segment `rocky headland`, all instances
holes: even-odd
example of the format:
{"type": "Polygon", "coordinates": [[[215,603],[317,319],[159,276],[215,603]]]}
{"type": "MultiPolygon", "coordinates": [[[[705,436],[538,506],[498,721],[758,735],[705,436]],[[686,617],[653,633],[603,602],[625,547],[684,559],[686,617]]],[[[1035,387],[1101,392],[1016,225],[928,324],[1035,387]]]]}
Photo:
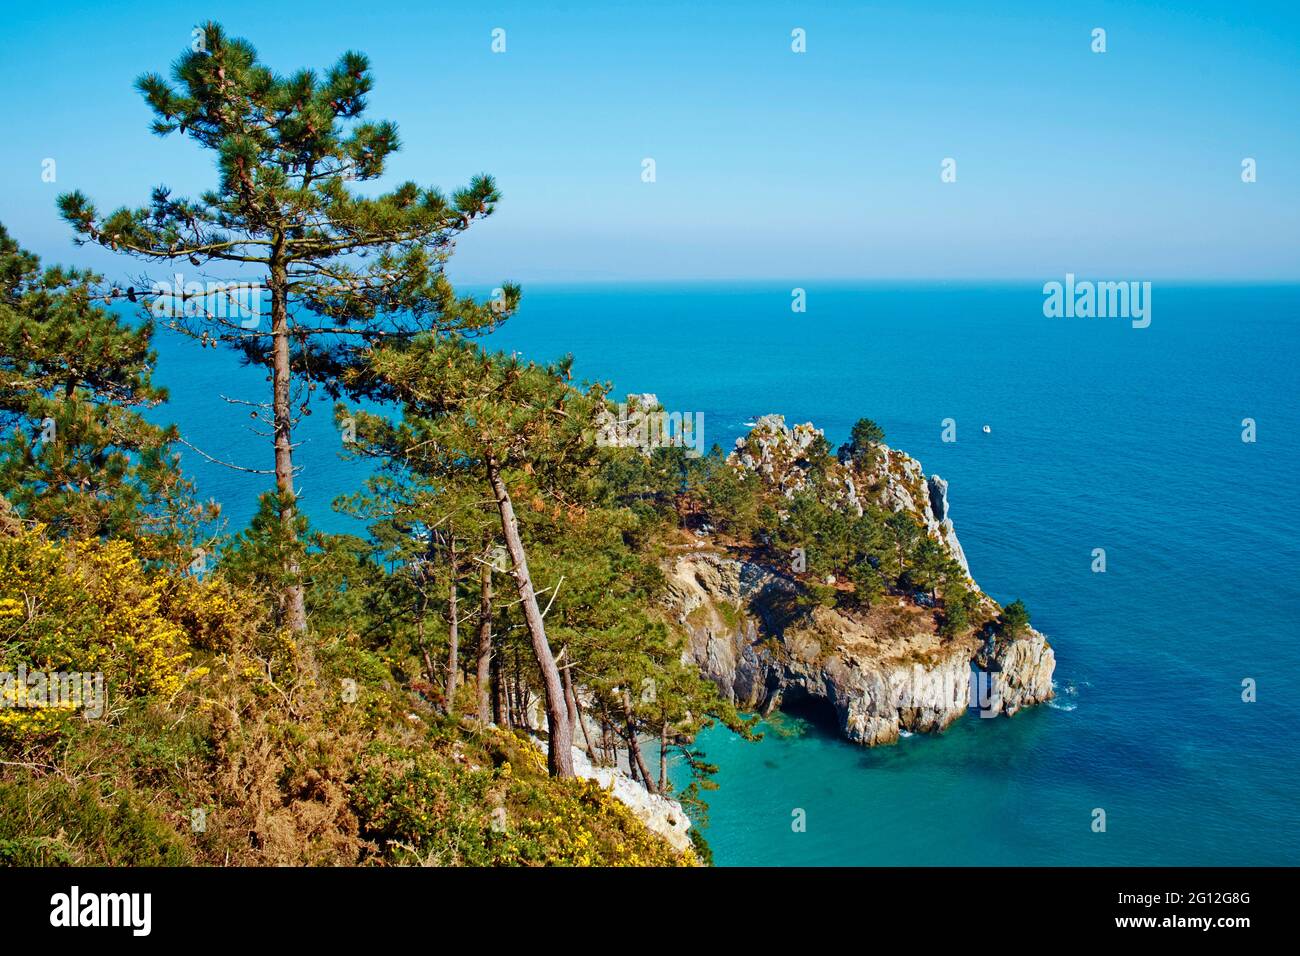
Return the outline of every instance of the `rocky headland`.
{"type": "MultiPolygon", "coordinates": [[[[743,708],[762,712],[812,699],[830,708],[845,738],[869,746],[896,742],[904,732],[941,732],[973,708],[983,716],[1014,715],[1019,709],[1051,699],[1055,654],[1043,634],[1028,626],[1003,634],[992,623],[1002,609],[969,579],[982,611],[982,622],[962,633],[941,635],[934,609],[924,595],[887,593],[867,607],[810,605],[797,599],[805,585],[798,574],[750,549],[727,546],[705,534],[689,549],[666,560],[669,614],[689,633],[689,656],[728,698],[743,708]]],[[[867,500],[890,511],[906,513],[970,575],[970,570],[950,518],[947,482],[936,475],[926,476],[918,460],[882,444],[867,468],[843,461],[817,480],[833,508],[860,515],[867,500]]],[[[756,475],[790,499],[809,484],[804,454],[823,434],[809,423],[787,427],[781,415],[761,417],[728,458],[731,466],[756,475]]]]}

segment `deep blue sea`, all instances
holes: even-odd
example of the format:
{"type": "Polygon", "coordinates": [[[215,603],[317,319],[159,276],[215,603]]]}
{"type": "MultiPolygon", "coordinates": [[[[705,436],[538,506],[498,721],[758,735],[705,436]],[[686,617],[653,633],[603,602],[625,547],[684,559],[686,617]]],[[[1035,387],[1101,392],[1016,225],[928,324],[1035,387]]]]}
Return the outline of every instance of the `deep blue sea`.
{"type": "MultiPolygon", "coordinates": [[[[978,583],[1000,601],[1022,598],[1056,649],[1058,701],[1006,719],[967,718],[942,735],[909,737],[895,747],[863,750],[801,720],[785,718],[757,744],[715,728],[701,742],[720,770],[705,832],[719,864],[1300,864],[1300,731],[1300,517],[1297,512],[1300,420],[1300,286],[1154,284],[1151,325],[1137,330],[1125,319],[1045,319],[1041,283],[997,284],[718,284],[525,288],[522,311],[489,341],[542,360],[573,352],[579,377],[612,381],[620,392],[655,392],[668,410],[704,412],[706,442],[730,446],[756,416],[773,411],[821,426],[835,444],[863,414],[883,425],[889,441],[950,481],[952,517],[978,583]],[[790,311],[792,285],[807,289],[807,312],[790,311]],[[1106,573],[1092,572],[1094,548],[1106,549],[1106,573]],[[956,421],[957,442],[941,441],[942,421],[956,421]],[[1245,418],[1256,421],[1257,441],[1241,440],[1245,418]],[[1257,702],[1241,699],[1246,679],[1256,682],[1257,702]],[[1105,811],[1106,832],[1092,830],[1097,808],[1105,811]],[[791,828],[796,809],[806,814],[806,831],[791,828]]],[[[265,441],[247,432],[248,416],[219,397],[261,398],[264,375],[160,331],[159,379],[172,389],[168,416],[205,452],[253,467],[270,467],[265,441]]],[[[329,505],[364,476],[363,466],[342,463],[327,404],[300,430],[303,493],[314,522],[335,531],[349,526],[329,505]]],[[[220,469],[187,452],[185,462],[238,528],[270,480],[220,469]]]]}

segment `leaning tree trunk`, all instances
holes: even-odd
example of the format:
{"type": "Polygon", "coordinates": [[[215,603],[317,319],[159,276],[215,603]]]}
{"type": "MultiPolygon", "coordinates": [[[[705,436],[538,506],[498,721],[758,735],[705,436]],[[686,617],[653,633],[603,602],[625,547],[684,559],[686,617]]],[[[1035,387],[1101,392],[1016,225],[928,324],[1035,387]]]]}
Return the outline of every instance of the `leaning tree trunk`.
{"type": "Polygon", "coordinates": [[[486,559],[480,569],[480,607],[479,636],[477,656],[477,717],[480,723],[486,724],[492,719],[491,682],[492,639],[492,566],[486,559]]]}
{"type": "Polygon", "coordinates": [[[658,792],[653,779],[650,774],[644,760],[643,753],[636,735],[635,728],[631,728],[632,733],[631,742],[631,751],[637,763],[639,773],[646,790],[653,794],[658,792]]]}
{"type": "MultiPolygon", "coordinates": [[[[288,279],[286,266],[280,258],[278,243],[270,267],[269,285],[271,294],[272,335],[273,426],[275,457],[275,474],[281,524],[288,541],[296,536],[297,511],[294,490],[292,452],[291,368],[287,302],[288,279]]],[[[293,634],[304,634],[307,628],[304,587],[301,578],[301,569],[296,555],[292,551],[286,556],[285,567],[288,582],[281,596],[281,609],[284,620],[293,634]]],[[[314,660],[305,647],[300,647],[310,665],[314,660]]]]}
{"type": "Polygon", "coordinates": [[[611,725],[603,715],[601,719],[602,749],[603,760],[608,764],[617,767],[617,751],[613,736],[611,725]]]}
{"type": "MultiPolygon", "coordinates": [[[[628,771],[630,779],[634,782],[639,782],[639,777],[637,765],[630,742],[627,747],[627,751],[628,771]]],[[[615,764],[617,767],[617,753],[616,751],[615,764]]]]}
{"type": "Polygon", "coordinates": [[[501,475],[499,462],[490,454],[486,461],[488,476],[497,504],[507,548],[513,563],[513,572],[534,651],[543,681],[548,722],[549,744],[548,766],[552,777],[573,777],[572,732],[560,675],[545,633],[544,623],[537,601],[511,500],[501,475]]]}

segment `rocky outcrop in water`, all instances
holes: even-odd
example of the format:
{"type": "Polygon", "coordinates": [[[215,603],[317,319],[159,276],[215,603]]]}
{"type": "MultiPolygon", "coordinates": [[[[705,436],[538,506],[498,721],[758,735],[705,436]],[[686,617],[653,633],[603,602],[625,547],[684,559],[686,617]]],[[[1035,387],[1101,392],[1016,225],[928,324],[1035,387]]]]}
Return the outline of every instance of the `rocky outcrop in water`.
{"type": "Polygon", "coordinates": [[[829,706],[844,736],[867,746],[897,742],[902,732],[942,731],[974,706],[986,716],[1011,715],[1024,706],[1050,699],[1054,654],[1042,635],[1029,628],[1022,637],[989,645],[977,635],[946,639],[937,634],[932,612],[896,598],[868,610],[849,612],[821,607],[802,612],[791,609],[795,583],[756,564],[713,552],[696,552],[676,558],[668,567],[670,608],[689,635],[689,657],[740,708],[765,712],[812,698],[829,706]]]}
{"type": "Polygon", "coordinates": [[[1024,707],[1047,701],[1054,696],[1052,681],[1055,664],[1055,654],[1044,635],[1030,628],[1013,640],[997,642],[982,651],[978,659],[980,666],[992,676],[990,708],[1010,716],[1024,707]]]}
{"type": "MultiPolygon", "coordinates": [[[[829,709],[846,738],[869,746],[896,742],[902,733],[941,731],[973,708],[985,716],[1009,715],[1052,697],[1053,652],[1043,635],[1029,627],[1013,636],[972,632],[948,638],[939,635],[933,611],[899,595],[887,597],[869,608],[802,608],[796,600],[801,586],[792,578],[739,555],[698,549],[667,562],[669,609],[689,635],[689,656],[727,697],[743,708],[767,712],[779,706],[813,699],[829,709]]],[[[868,466],[838,462],[821,485],[831,505],[861,515],[864,500],[913,515],[969,574],[969,567],[951,522],[948,483],[936,475],[926,476],[916,459],[882,445],[868,466]]],[[[809,424],[787,427],[781,415],[758,418],[751,433],[738,441],[729,461],[735,466],[758,474],[789,498],[810,486],[808,455],[823,434],[809,424]]],[[[996,612],[996,603],[981,595],[988,608],[996,612]]]]}

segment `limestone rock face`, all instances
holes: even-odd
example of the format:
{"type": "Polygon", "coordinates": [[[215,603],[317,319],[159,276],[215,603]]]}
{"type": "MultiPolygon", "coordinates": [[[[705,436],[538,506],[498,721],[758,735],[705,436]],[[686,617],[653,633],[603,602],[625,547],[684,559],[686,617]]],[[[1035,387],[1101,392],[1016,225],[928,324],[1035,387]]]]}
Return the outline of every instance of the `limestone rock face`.
{"type": "Polygon", "coordinates": [[[970,577],[970,570],[966,557],[955,532],[953,524],[949,516],[948,489],[948,482],[937,475],[931,475],[925,480],[928,494],[927,511],[927,525],[948,548],[953,557],[970,577]]]}
{"type": "Polygon", "coordinates": [[[859,615],[818,607],[809,612],[791,615],[782,599],[794,593],[795,584],[756,565],[714,554],[696,553],[678,559],[669,569],[669,605],[690,635],[690,657],[729,700],[746,709],[768,712],[782,704],[813,698],[830,704],[844,737],[868,746],[897,742],[903,731],[940,731],[965,714],[971,698],[971,662],[981,646],[975,638],[947,641],[935,634],[929,612],[909,605],[892,605],[859,615]]]}
{"type": "MultiPolygon", "coordinates": [[[[690,639],[685,657],[694,662],[719,688],[724,697],[745,707],[756,707],[762,703],[767,664],[759,657],[757,620],[742,611],[760,594],[795,593],[793,583],[755,564],[727,558],[708,552],[699,552],[672,564],[668,569],[667,604],[679,622],[687,627],[690,639]]],[[[764,602],[755,600],[752,605],[758,609],[766,606],[764,602]]]]}
{"type": "Polygon", "coordinates": [[[1046,701],[1053,697],[1052,678],[1055,665],[1055,654],[1044,635],[1029,627],[1025,633],[1010,641],[996,642],[992,650],[986,649],[981,655],[981,664],[993,677],[992,686],[993,706],[1010,717],[1023,707],[1046,701]]]}
{"type": "Polygon", "coordinates": [[[922,521],[931,537],[942,543],[970,578],[970,570],[966,557],[958,539],[949,514],[948,483],[937,475],[926,476],[920,462],[903,452],[881,445],[881,457],[869,474],[871,479],[880,489],[878,499],[881,504],[895,511],[904,511],[912,514],[922,521]]]}
{"type": "Polygon", "coordinates": [[[788,427],[782,415],[771,414],[758,417],[754,427],[747,436],[737,439],[735,449],[729,457],[733,464],[758,474],[788,497],[803,489],[807,483],[806,453],[816,440],[824,437],[824,433],[809,423],[788,427]]]}
{"type": "Polygon", "coordinates": [[[654,393],[628,393],[617,414],[607,409],[598,412],[595,418],[596,427],[593,433],[596,442],[601,446],[637,448],[648,454],[650,450],[646,443],[654,434],[648,430],[647,416],[662,408],[658,399],[654,393]]]}
{"type": "Polygon", "coordinates": [[[808,625],[787,632],[784,644],[786,650],[769,705],[806,695],[831,703],[845,738],[869,746],[896,742],[903,731],[928,732],[943,730],[966,712],[970,695],[970,644],[940,641],[920,627],[899,637],[882,640],[872,621],[852,618],[835,611],[816,608],[808,625]]]}
{"type": "Polygon", "coordinates": [[[1051,698],[1054,654],[1042,633],[1030,629],[1013,641],[997,641],[991,649],[976,635],[947,640],[935,633],[931,613],[904,601],[854,614],[816,606],[810,612],[790,613],[787,598],[795,592],[794,583],[756,564],[713,553],[696,552],[676,559],[669,567],[668,607],[690,636],[688,656],[728,699],[743,708],[767,713],[782,704],[812,698],[830,705],[845,738],[869,746],[896,742],[903,732],[941,732],[975,705],[987,716],[1008,715],[1051,698]],[[972,674],[982,675],[983,686],[972,693],[972,674]]]}
{"type": "Polygon", "coordinates": [[[680,853],[692,847],[689,831],[691,823],[685,811],[677,801],[659,794],[653,794],[620,770],[614,768],[593,766],[583,751],[573,747],[575,773],[580,777],[594,780],[632,810],[645,826],[662,837],[680,853]]]}

